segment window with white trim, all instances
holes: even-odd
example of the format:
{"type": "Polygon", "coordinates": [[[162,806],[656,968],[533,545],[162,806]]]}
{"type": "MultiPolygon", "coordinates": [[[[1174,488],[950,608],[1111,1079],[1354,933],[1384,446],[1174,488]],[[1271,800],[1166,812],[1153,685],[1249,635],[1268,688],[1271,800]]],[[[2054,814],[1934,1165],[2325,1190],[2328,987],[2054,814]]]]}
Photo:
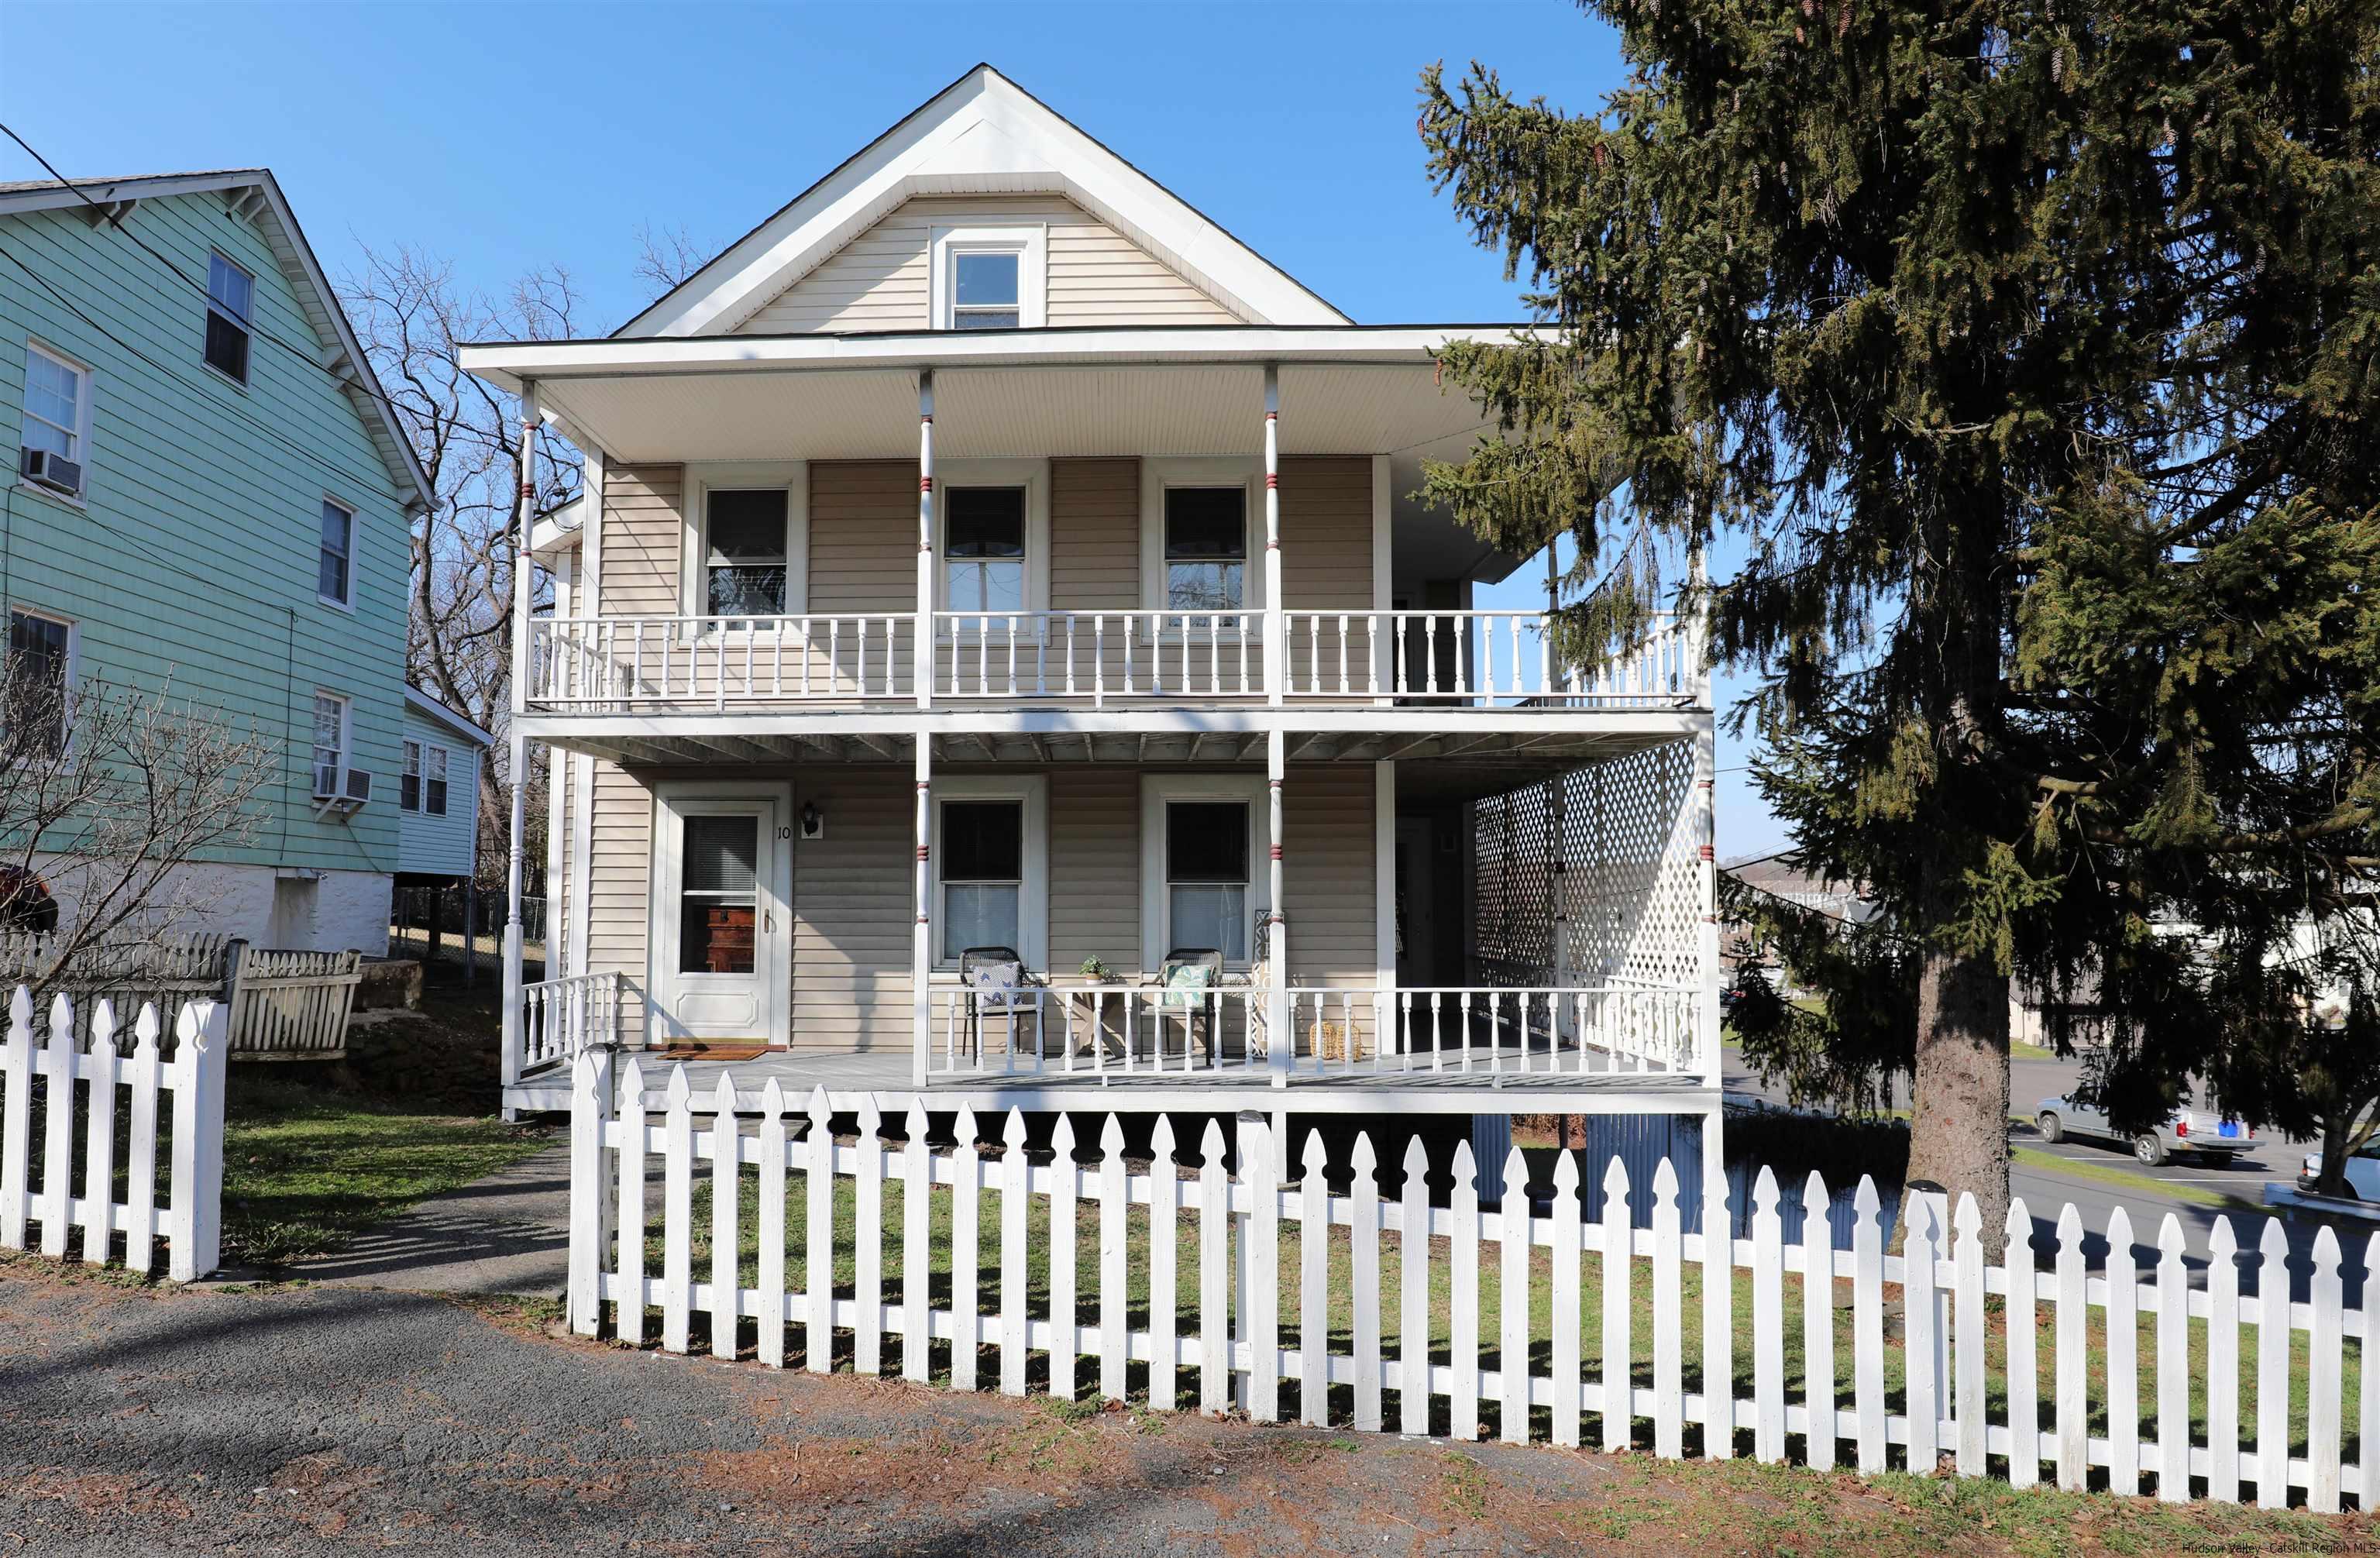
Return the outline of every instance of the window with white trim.
{"type": "Polygon", "coordinates": [[[421,785],[424,763],[424,749],[422,743],[408,738],[403,741],[403,769],[400,781],[399,807],[402,811],[418,812],[421,805],[421,785]]]}
{"type": "Polygon", "coordinates": [[[1175,613],[1235,612],[1246,603],[1247,539],[1247,493],[1244,485],[1221,486],[1167,486],[1163,492],[1163,546],[1165,608],[1175,613]]]}
{"type": "Polygon", "coordinates": [[[1251,881],[1251,805],[1245,800],[1174,799],[1165,803],[1166,937],[1170,948],[1202,948],[1219,951],[1227,964],[1245,963],[1249,957],[1249,902],[1251,881]]]}
{"type": "Polygon", "coordinates": [[[318,598],[327,603],[346,607],[353,605],[353,555],[357,513],[333,499],[324,498],[322,503],[318,563],[318,598]]]}
{"type": "Polygon", "coordinates": [[[942,495],[947,507],[944,517],[944,598],[947,610],[966,613],[1013,613],[1026,610],[1027,548],[1026,493],[1023,487],[964,487],[948,489],[942,495]]]}
{"type": "Polygon", "coordinates": [[[29,341],[20,431],[20,446],[44,451],[78,464],[85,463],[89,424],[90,371],[79,364],[29,341]]]}
{"type": "Polygon", "coordinates": [[[313,699],[313,734],[310,768],[313,775],[313,794],[318,797],[333,797],[340,794],[348,745],[350,704],[347,697],[318,690],[313,699]]]}
{"type": "Polygon", "coordinates": [[[5,688],[5,717],[9,729],[28,732],[27,748],[52,757],[64,750],[68,738],[76,630],[69,621],[40,613],[13,609],[9,612],[9,634],[5,688]]]}
{"type": "Polygon", "coordinates": [[[442,747],[432,746],[427,749],[427,765],[424,796],[425,811],[430,815],[443,817],[448,813],[448,750],[442,747]]]}
{"type": "Polygon", "coordinates": [[[929,266],[932,327],[942,330],[996,330],[1042,327],[1046,323],[1047,225],[1035,220],[1014,223],[938,226],[930,228],[929,266]]]}
{"type": "Polygon", "coordinates": [[[705,615],[746,618],[785,615],[787,608],[788,549],[788,492],[783,486],[767,488],[712,488],[705,495],[705,615]]]}
{"type": "Polygon", "coordinates": [[[219,252],[211,252],[203,359],[207,365],[244,384],[248,382],[254,283],[252,274],[219,252]]]}
{"type": "Polygon", "coordinates": [[[953,964],[971,947],[1021,948],[1023,938],[1022,907],[1025,875],[1025,805],[1021,797],[939,801],[942,864],[941,875],[941,962],[953,964]]]}

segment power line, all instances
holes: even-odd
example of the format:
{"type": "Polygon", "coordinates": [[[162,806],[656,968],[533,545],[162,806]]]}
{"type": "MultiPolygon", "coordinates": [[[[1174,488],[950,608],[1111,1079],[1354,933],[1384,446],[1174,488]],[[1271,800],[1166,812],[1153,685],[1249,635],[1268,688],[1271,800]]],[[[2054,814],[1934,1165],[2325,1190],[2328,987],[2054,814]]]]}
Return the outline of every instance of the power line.
{"type": "MultiPolygon", "coordinates": [[[[174,261],[149,243],[114,214],[109,206],[58,172],[54,164],[12,128],[0,122],[0,130],[42,166],[63,187],[106,218],[106,226],[122,235],[159,262],[166,271],[212,304],[217,302],[206,284],[189,275],[174,261]]],[[[393,418],[399,415],[398,408],[377,388],[364,380],[350,381],[322,361],[319,348],[310,349],[292,344],[261,326],[251,318],[240,322],[248,332],[274,345],[321,372],[341,387],[357,389],[384,408],[393,418]]]]}
{"type": "MultiPolygon", "coordinates": [[[[5,245],[0,245],[0,254],[90,328],[159,373],[193,390],[201,388],[197,381],[164,364],[120,336],[82,310],[80,306],[5,245]]],[[[375,482],[386,481],[386,472],[373,478],[331,459],[319,451],[288,436],[234,405],[225,405],[222,410],[252,427],[280,445],[298,454],[346,481],[358,483],[368,493],[375,482]]]]}

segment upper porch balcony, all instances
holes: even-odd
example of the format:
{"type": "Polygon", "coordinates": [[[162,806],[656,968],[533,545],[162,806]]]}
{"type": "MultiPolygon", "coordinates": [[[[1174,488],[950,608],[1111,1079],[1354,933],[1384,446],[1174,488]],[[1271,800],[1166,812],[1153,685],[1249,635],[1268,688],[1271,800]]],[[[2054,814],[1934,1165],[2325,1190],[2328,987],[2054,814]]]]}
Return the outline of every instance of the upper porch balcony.
{"type": "Polygon", "coordinates": [[[1688,627],[1664,616],[1634,648],[1585,667],[1560,654],[1542,613],[1502,610],[1302,610],[1218,612],[1128,610],[540,617],[531,624],[524,709],[540,714],[783,711],[956,705],[1087,709],[1283,705],[1314,708],[1403,707],[1455,712],[1507,709],[1641,712],[1708,708],[1699,648],[1688,627]],[[931,634],[931,654],[919,655],[920,632],[931,634]]]}

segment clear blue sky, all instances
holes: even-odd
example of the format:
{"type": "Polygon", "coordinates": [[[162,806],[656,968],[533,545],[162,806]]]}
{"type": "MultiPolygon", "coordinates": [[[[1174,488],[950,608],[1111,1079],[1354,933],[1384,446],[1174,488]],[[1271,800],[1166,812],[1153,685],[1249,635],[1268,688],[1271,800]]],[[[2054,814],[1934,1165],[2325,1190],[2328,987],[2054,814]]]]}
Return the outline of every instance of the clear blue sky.
{"type": "MultiPolygon", "coordinates": [[[[1560,0],[1435,5],[676,6],[152,5],[0,3],[0,116],[70,176],[268,164],[334,275],[354,268],[363,249],[406,245],[451,261],[461,283],[496,295],[535,265],[565,266],[582,295],[582,330],[605,333],[647,301],[633,268],[639,223],[683,227],[707,250],[722,247],[978,60],[988,60],[1361,322],[1488,320],[1520,316],[1497,257],[1475,249],[1426,181],[1415,126],[1416,73],[1429,61],[1491,63],[1513,90],[1584,108],[1620,81],[1615,34],[1560,0]],[[85,61],[71,71],[30,68],[40,59],[85,61]]],[[[1721,856],[1774,848],[1782,839],[1742,784],[1741,750],[1721,736],[1721,856]]],[[[1542,565],[1524,569],[1487,605],[1541,601],[1542,565]]],[[[42,176],[30,158],[0,140],[0,178],[42,176]]]]}

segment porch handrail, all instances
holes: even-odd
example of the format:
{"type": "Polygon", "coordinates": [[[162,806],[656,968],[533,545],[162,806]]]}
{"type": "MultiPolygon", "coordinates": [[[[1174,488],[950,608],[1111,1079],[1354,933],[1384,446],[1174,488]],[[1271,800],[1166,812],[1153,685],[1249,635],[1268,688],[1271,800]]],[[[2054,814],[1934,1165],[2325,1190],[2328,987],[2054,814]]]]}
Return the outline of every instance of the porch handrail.
{"type": "Polygon", "coordinates": [[[1706,1074],[1696,1041],[1697,987],[1612,983],[1533,988],[1500,986],[1391,987],[1293,984],[1287,989],[1288,1033],[1276,1033],[1265,986],[1238,983],[1195,991],[1133,985],[1026,985],[1010,1000],[986,1006],[962,987],[933,991],[927,1075],[1212,1076],[1222,1074],[1488,1076],[1493,1078],[1623,1073],[1706,1074]]]}
{"type": "Polygon", "coordinates": [[[1531,610],[1451,610],[1332,611],[1290,608],[1284,612],[1287,697],[1297,700],[1369,698],[1485,707],[1532,704],[1597,708],[1670,708],[1694,705],[1701,696],[1697,652],[1689,627],[1670,614],[1658,614],[1638,646],[1589,670],[1557,655],[1545,612],[1531,610]]]}
{"type": "Polygon", "coordinates": [[[1268,690],[1263,668],[1265,613],[1131,609],[1087,611],[936,611],[936,695],[962,699],[1088,698],[1096,707],[1113,700],[1180,698],[1261,699],[1268,690]]]}
{"type": "Polygon", "coordinates": [[[521,1046],[514,1070],[516,1077],[552,1065],[567,1064],[588,1048],[616,1043],[619,1038],[621,975],[615,970],[545,980],[522,986],[521,1046]]]}
{"type": "Polygon", "coordinates": [[[714,708],[795,700],[863,701],[907,698],[914,691],[915,613],[864,612],[753,615],[612,615],[532,618],[526,700],[529,708],[581,711],[665,703],[714,708]]]}

